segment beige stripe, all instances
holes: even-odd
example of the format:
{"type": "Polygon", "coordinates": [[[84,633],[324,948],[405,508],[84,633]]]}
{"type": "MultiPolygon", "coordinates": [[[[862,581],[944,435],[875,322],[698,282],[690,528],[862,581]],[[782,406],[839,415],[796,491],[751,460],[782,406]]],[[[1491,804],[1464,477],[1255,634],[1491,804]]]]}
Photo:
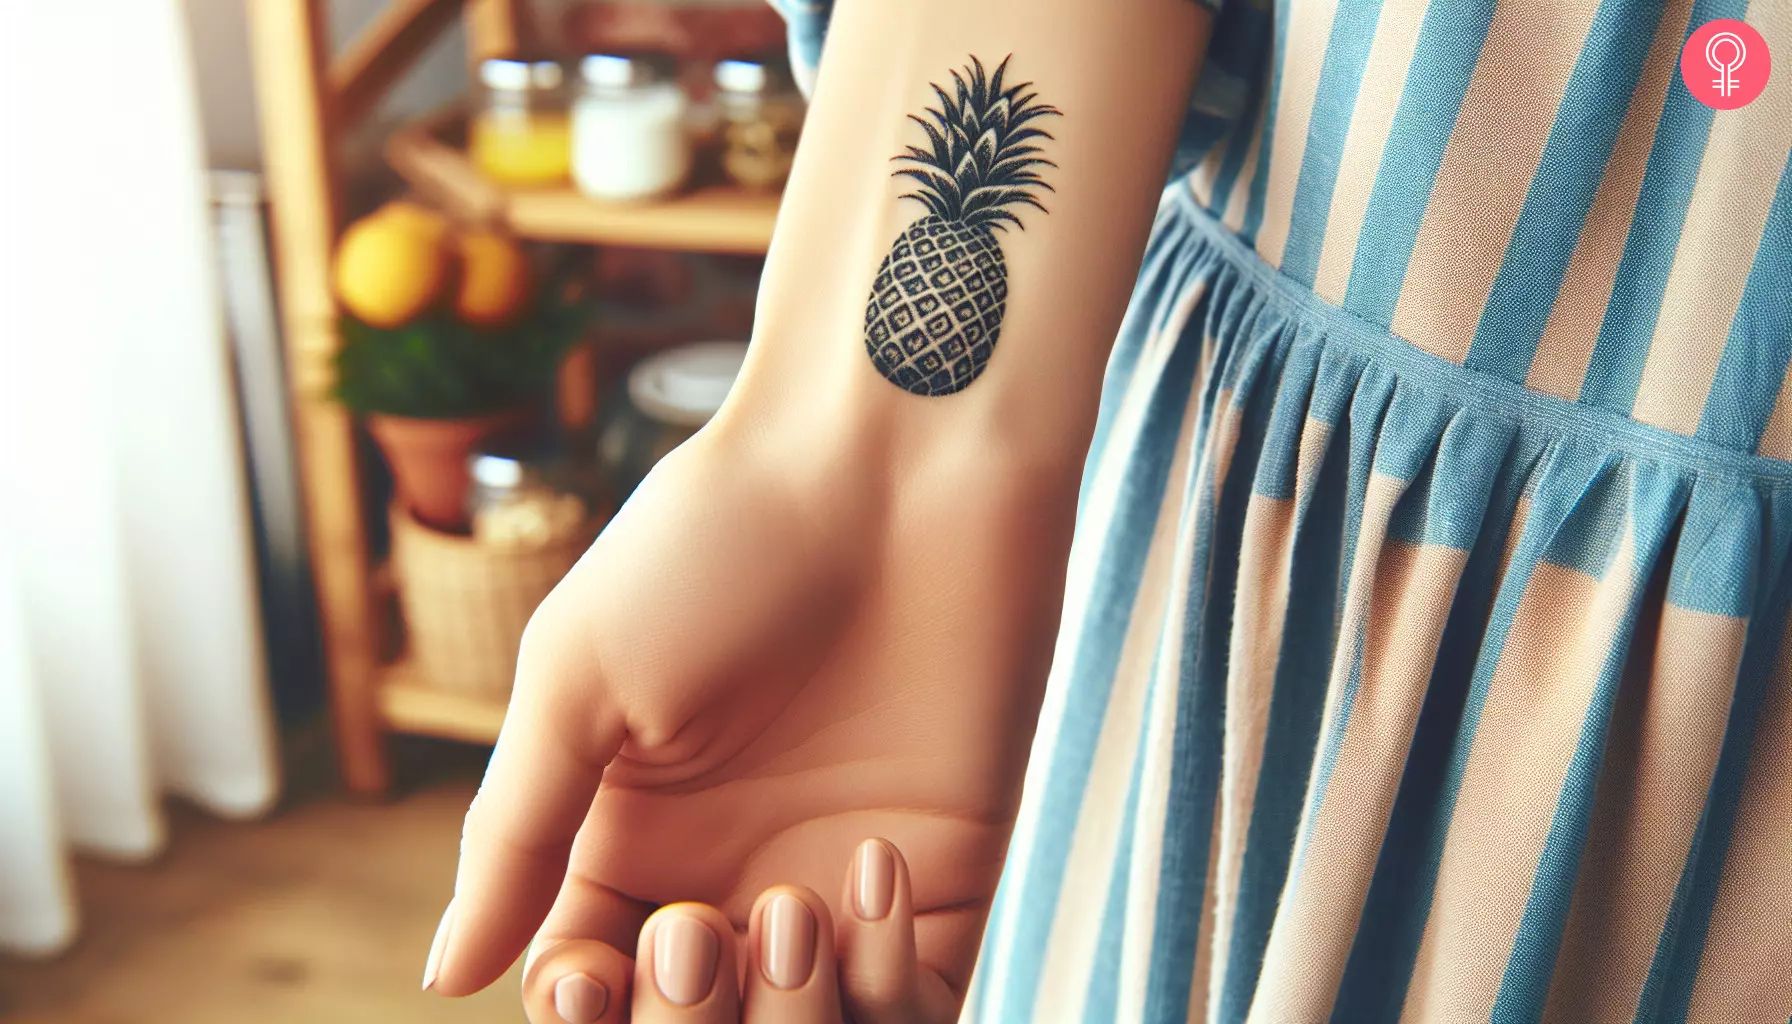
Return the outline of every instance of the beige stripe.
{"type": "Polygon", "coordinates": [[[1544,1019],[1561,1024],[1633,1018],[1696,827],[1722,744],[1746,633],[1745,620],[1682,609],[1670,604],[1659,608],[1659,629],[1650,632],[1643,623],[1631,645],[1636,654],[1619,693],[1607,734],[1607,745],[1585,849],[1544,1019]]]}
{"type": "Polygon", "coordinates": [[[1110,876],[1125,820],[1123,814],[1139,740],[1154,658],[1166,628],[1164,613],[1174,572],[1178,528],[1189,489],[1181,485],[1187,473],[1201,391],[1192,389],[1185,405],[1165,491],[1158,511],[1109,694],[1074,831],[1040,975],[1037,1005],[1048,1007],[1084,1006],[1108,901],[1110,876]]]}
{"type": "Polygon", "coordinates": [[[1515,615],[1481,712],[1435,883],[1433,900],[1412,974],[1401,1019],[1403,1023],[1488,1021],[1509,958],[1570,761],[1578,742],[1596,680],[1631,599],[1634,537],[1627,523],[1612,564],[1603,581],[1545,562],[1537,563],[1515,615]]]}
{"type": "Polygon", "coordinates": [[[1319,81],[1338,0],[1291,0],[1287,24],[1286,53],[1289,57],[1279,66],[1281,75],[1261,227],[1257,233],[1256,248],[1264,261],[1275,267],[1281,263],[1291,221],[1292,206],[1319,81]]]}
{"type": "Polygon", "coordinates": [[[1214,805],[1212,809],[1212,822],[1201,916],[1196,938],[1195,955],[1192,968],[1188,1010],[1186,1020],[1190,1022],[1206,1022],[1209,1018],[1210,1002],[1211,977],[1216,919],[1216,887],[1218,876],[1218,853],[1221,832],[1220,795],[1216,788],[1214,805]]]}
{"type": "Polygon", "coordinates": [[[1241,229],[1249,201],[1250,189],[1258,168],[1264,119],[1260,109],[1257,114],[1255,126],[1238,174],[1234,181],[1222,220],[1224,225],[1235,232],[1241,229]]]}
{"type": "Polygon", "coordinates": [[[1290,591],[1290,575],[1297,509],[1294,501],[1253,494],[1246,510],[1229,655],[1220,798],[1220,836],[1217,848],[1216,887],[1209,897],[1216,902],[1212,962],[1219,967],[1210,977],[1211,1003],[1216,1006],[1223,986],[1247,836],[1262,765],[1263,748],[1290,591]]]}
{"type": "Polygon", "coordinates": [[[1462,362],[1474,337],[1494,279],[1505,256],[1572,71],[1598,6],[1598,0],[1561,0],[1545,5],[1529,0],[1499,0],[1431,192],[1391,324],[1393,332],[1452,362],[1462,362]]]}
{"type": "Polygon", "coordinates": [[[1757,450],[1758,454],[1765,457],[1788,461],[1792,461],[1792,368],[1782,382],[1775,406],[1765,428],[1757,450]]]}
{"type": "MultiPolygon", "coordinates": [[[[1688,436],[1696,432],[1750,271],[1792,142],[1792,75],[1773,75],[1761,97],[1735,111],[1716,111],[1668,280],[1632,412],[1633,418],[1688,436]]],[[[1792,53],[1792,15],[1771,17],[1756,19],[1772,53],[1792,53]]]]}
{"type": "Polygon", "coordinates": [[[1693,0],[1668,0],[1602,178],[1582,228],[1526,379],[1528,388],[1570,400],[1578,397],[1606,311],[1668,89],[1677,72],[1677,63],[1693,0]]]}
{"type": "MultiPolygon", "coordinates": [[[[1406,758],[1467,552],[1438,545],[1416,546],[1389,541],[1377,559],[1364,634],[1358,689],[1319,814],[1302,834],[1308,837],[1299,878],[1292,880],[1277,915],[1251,1021],[1323,1021],[1330,1019],[1406,763],[1406,758]]],[[[1357,653],[1351,649],[1334,670],[1332,687],[1341,690],[1357,653]]]]}
{"type": "MultiPolygon", "coordinates": [[[[1275,498],[1253,493],[1246,511],[1229,649],[1225,732],[1220,789],[1219,835],[1215,845],[1215,884],[1209,888],[1209,902],[1214,905],[1213,943],[1209,962],[1222,966],[1209,977],[1211,1005],[1218,1006],[1218,990],[1223,985],[1243,856],[1261,765],[1262,751],[1290,592],[1292,559],[1299,506],[1296,500],[1275,498]]],[[[1304,423],[1296,469],[1296,481],[1315,478],[1327,451],[1331,425],[1309,417],[1304,423]]]]}
{"type": "Polygon", "coordinates": [[[1781,642],[1779,663],[1758,722],[1747,780],[1733,829],[1689,1009],[1688,1021],[1781,1021],[1792,1018],[1792,812],[1792,625],[1790,621],[1781,642]]]}
{"type": "Polygon", "coordinates": [[[1204,207],[1212,207],[1213,189],[1221,161],[1230,141],[1230,135],[1222,137],[1209,151],[1189,179],[1189,186],[1197,201],[1204,207]]]}
{"type": "Polygon", "coordinates": [[[1314,287],[1318,294],[1335,304],[1343,302],[1370,196],[1408,74],[1427,4],[1419,0],[1383,4],[1365,67],[1374,71],[1366,72],[1360,85],[1341,158],[1314,287]]]}
{"type": "MultiPolygon", "coordinates": [[[[1140,771],[1140,791],[1134,819],[1128,823],[1132,839],[1121,953],[1117,1018],[1121,1020],[1142,1020],[1152,962],[1163,848],[1173,771],[1188,595],[1197,575],[1205,585],[1208,567],[1194,565],[1199,518],[1181,506],[1160,647],[1156,654],[1156,670],[1147,704],[1146,745],[1140,771]]],[[[1187,493],[1181,473],[1172,472],[1170,488],[1178,494],[1187,493]]],[[[1185,436],[1197,417],[1191,414],[1185,424],[1185,436]]]]}

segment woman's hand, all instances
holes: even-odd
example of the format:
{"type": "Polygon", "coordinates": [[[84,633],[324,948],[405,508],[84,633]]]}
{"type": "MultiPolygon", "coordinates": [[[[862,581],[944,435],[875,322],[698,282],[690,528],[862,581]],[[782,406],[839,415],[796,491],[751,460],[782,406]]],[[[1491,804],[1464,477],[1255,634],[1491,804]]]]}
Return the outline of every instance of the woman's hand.
{"type": "Polygon", "coordinates": [[[665,907],[647,919],[633,960],[599,942],[568,940],[533,958],[524,978],[524,1002],[533,1024],[843,1024],[946,1024],[956,1016],[955,1006],[928,1003],[917,966],[911,889],[905,862],[891,844],[876,839],[861,843],[846,874],[837,923],[826,901],[808,888],[781,885],[766,889],[755,901],[743,936],[718,908],[692,902],[665,907]]]}
{"type": "MultiPolygon", "coordinates": [[[[974,449],[911,462],[872,439],[776,432],[743,418],[718,423],[662,462],[529,624],[509,713],[483,787],[468,813],[456,890],[431,957],[428,982],[445,995],[469,994],[494,980],[533,937],[539,966],[577,943],[630,952],[662,930],[666,904],[707,903],[714,928],[762,929],[761,890],[782,882],[830,893],[863,835],[882,835],[905,852],[921,880],[911,895],[918,960],[912,996],[928,1021],[956,1016],[1003,859],[1056,627],[1076,477],[1008,476],[977,465],[974,449]]],[[[804,897],[818,920],[858,921],[846,901],[831,905],[804,897]]]]}

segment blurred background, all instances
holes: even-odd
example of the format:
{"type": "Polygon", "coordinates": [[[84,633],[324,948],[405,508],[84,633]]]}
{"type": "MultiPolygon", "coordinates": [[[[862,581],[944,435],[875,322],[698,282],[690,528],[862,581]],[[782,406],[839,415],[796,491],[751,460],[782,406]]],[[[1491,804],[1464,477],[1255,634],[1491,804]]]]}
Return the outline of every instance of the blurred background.
{"type": "Polygon", "coordinates": [[[805,112],[778,16],[760,0],[95,0],[0,6],[0,623],[0,1020],[26,1022],[520,1021],[514,980],[456,1004],[416,993],[427,943],[450,890],[460,821],[502,720],[523,622],[655,461],[701,426],[724,398],[745,351],[760,268],[805,112]]]}

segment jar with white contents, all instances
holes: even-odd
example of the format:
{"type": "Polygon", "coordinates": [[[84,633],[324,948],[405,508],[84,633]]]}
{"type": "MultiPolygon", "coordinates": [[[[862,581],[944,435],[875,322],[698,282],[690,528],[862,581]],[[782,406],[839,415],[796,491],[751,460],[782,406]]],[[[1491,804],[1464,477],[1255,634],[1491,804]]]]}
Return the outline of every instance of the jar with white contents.
{"type": "Polygon", "coordinates": [[[592,54],[580,62],[581,90],[573,105],[573,177],[581,191],[594,198],[610,201],[638,201],[664,196],[681,188],[690,171],[692,150],[687,127],[689,101],[674,79],[671,61],[658,55],[592,54]]]}

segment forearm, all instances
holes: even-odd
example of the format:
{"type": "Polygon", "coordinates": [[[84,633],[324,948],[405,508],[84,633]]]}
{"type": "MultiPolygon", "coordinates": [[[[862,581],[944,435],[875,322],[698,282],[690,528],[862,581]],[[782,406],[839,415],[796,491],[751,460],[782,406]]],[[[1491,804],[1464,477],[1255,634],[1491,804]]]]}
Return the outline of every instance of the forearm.
{"type": "Polygon", "coordinates": [[[809,119],[762,284],[752,355],[718,429],[812,447],[818,437],[852,448],[860,463],[899,475],[904,464],[948,460],[996,474],[1008,469],[1073,478],[1086,451],[1106,356],[1125,308],[1208,28],[1209,15],[1190,0],[843,0],[837,7],[809,119]],[[884,258],[908,226],[931,213],[892,158],[930,141],[912,117],[941,106],[932,85],[954,91],[952,73],[977,59],[990,72],[1011,55],[1005,84],[1033,83],[1027,91],[1058,112],[1037,118],[1038,182],[1026,187],[1044,209],[1020,201],[1011,207],[1020,224],[1005,221],[988,233],[999,246],[1006,286],[997,342],[973,380],[948,395],[921,396],[891,382],[867,350],[867,302],[884,258]]]}

